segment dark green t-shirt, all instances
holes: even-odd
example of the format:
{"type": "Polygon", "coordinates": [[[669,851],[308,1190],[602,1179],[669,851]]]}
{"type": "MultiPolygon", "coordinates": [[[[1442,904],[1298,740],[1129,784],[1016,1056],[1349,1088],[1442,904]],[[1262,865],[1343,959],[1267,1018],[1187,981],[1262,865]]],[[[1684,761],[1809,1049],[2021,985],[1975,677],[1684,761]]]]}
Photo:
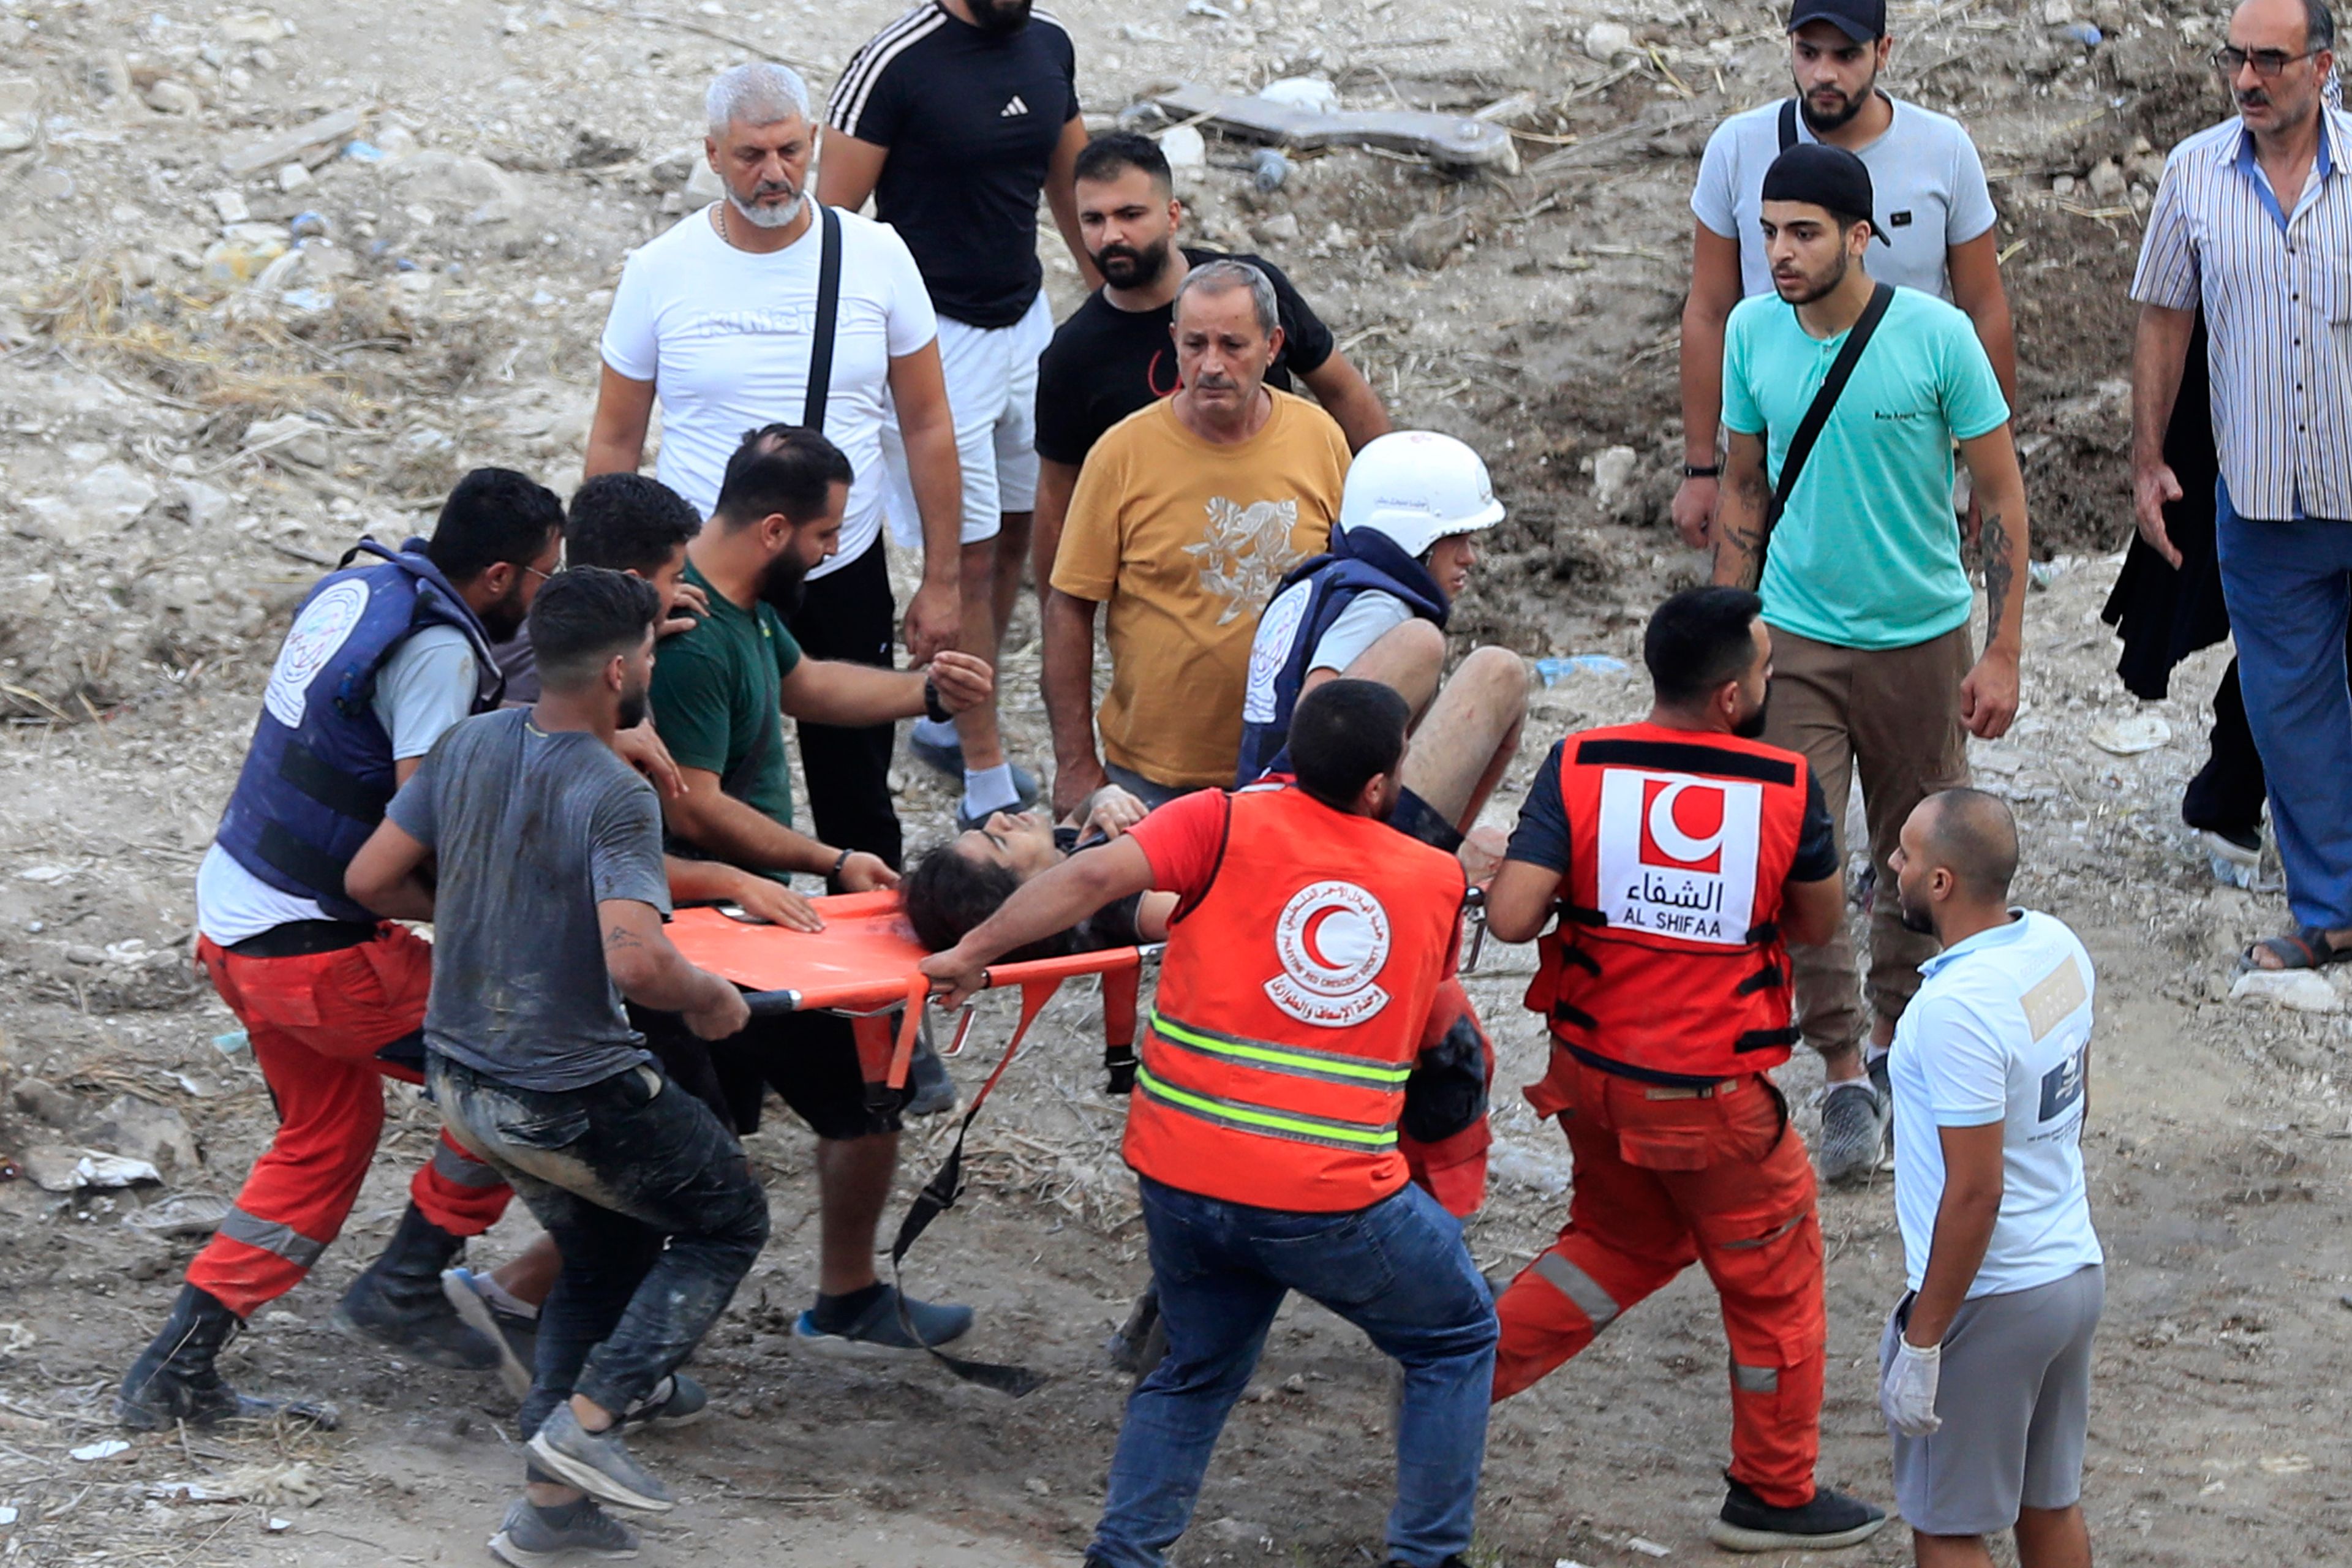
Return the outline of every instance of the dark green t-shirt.
{"type": "Polygon", "coordinates": [[[651,703],[657,732],[679,766],[717,773],[723,791],[788,827],[793,821],[793,800],[781,710],[781,681],[800,661],[801,651],[774,610],[762,601],[748,613],[711,585],[689,561],[683,577],[705,590],[710,608],[695,627],[659,643],[651,686],[651,703]]]}

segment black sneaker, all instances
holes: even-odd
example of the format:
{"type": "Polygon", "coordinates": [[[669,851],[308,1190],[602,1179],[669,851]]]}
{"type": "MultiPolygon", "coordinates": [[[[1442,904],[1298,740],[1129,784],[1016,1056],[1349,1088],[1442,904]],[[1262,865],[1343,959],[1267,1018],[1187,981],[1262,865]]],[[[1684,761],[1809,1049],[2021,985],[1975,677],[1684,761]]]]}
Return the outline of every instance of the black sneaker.
{"type": "Polygon", "coordinates": [[[1822,1182],[1841,1185],[1865,1182],[1878,1164],[1887,1124],[1886,1106],[1867,1077],[1829,1084],[1822,1102],[1822,1127],[1818,1163],[1822,1182]]]}
{"type": "Polygon", "coordinates": [[[885,1286],[853,1322],[835,1331],[819,1328],[814,1309],[803,1312],[795,1321],[793,1337],[803,1346],[827,1353],[852,1357],[919,1353],[925,1345],[940,1346],[961,1337],[973,1324],[973,1312],[968,1306],[927,1303],[908,1298],[905,1315],[921,1339],[909,1338],[900,1321],[897,1288],[885,1286]]]}
{"type": "Polygon", "coordinates": [[[1799,1508],[1779,1508],[1764,1502],[1754,1491],[1736,1480],[1728,1480],[1727,1493],[1718,1517],[1709,1522],[1707,1535],[1713,1543],[1727,1550],[1747,1552],[1833,1550],[1853,1546],[1874,1536],[1887,1522],[1885,1510],[1827,1488],[1819,1488],[1811,1500],[1799,1508]]]}
{"type": "Polygon", "coordinates": [[[676,1505],[667,1487],[635,1460],[620,1440],[617,1427],[593,1434],[582,1427],[568,1401],[559,1404],[527,1444],[530,1456],[539,1468],[563,1483],[582,1489],[603,1501],[649,1511],[667,1511],[676,1505]]]}
{"type": "Polygon", "coordinates": [[[639,1538],[634,1530],[604,1511],[593,1499],[583,1499],[565,1510],[541,1510],[522,1499],[509,1505],[499,1531],[487,1542],[492,1553],[515,1568],[551,1568],[584,1558],[609,1561],[634,1559],[638,1555],[639,1538]],[[561,1525],[549,1522],[546,1511],[569,1515],[561,1525]]]}
{"type": "Polygon", "coordinates": [[[643,1426],[657,1429],[688,1426],[699,1420],[708,1413],[709,1400],[707,1393],[698,1382],[681,1372],[665,1376],[646,1397],[633,1404],[619,1418],[617,1426],[643,1426]]]}

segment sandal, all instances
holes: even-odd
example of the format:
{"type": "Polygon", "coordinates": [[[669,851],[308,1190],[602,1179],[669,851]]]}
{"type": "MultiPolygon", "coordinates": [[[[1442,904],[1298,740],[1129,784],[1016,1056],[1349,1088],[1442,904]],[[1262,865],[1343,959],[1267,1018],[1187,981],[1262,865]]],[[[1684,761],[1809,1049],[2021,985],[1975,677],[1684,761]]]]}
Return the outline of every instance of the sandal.
{"type": "Polygon", "coordinates": [[[2352,947],[2338,947],[2329,942],[2327,928],[2305,927],[2291,935],[2275,936],[2260,940],[2238,957],[2238,972],[2283,972],[2294,970],[2315,970],[2352,959],[2352,947]],[[2256,951],[2267,951],[2280,961],[2274,971],[2255,961],[2256,951]]]}

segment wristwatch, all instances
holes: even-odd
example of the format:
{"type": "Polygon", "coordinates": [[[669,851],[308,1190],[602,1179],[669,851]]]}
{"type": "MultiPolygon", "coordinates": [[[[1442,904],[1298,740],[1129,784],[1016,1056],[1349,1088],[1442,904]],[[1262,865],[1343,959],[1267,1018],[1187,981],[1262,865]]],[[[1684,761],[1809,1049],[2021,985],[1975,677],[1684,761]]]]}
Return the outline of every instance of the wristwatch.
{"type": "Polygon", "coordinates": [[[950,722],[954,715],[947,709],[941,700],[935,681],[927,674],[923,692],[926,715],[934,721],[941,723],[950,722]]]}
{"type": "Polygon", "coordinates": [[[1707,479],[1719,478],[1721,471],[1720,464],[1708,464],[1703,465],[1685,463],[1683,467],[1683,474],[1685,479],[1707,479]]]}

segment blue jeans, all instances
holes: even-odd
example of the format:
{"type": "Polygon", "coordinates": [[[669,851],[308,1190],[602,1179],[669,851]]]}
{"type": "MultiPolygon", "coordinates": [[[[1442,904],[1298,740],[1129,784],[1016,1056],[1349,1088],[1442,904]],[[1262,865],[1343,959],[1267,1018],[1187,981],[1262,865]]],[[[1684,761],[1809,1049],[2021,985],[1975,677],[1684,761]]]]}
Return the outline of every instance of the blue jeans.
{"type": "Polygon", "coordinates": [[[1313,1299],[1361,1329],[1406,1372],[1398,1430],[1398,1500],[1387,1523],[1388,1555],[1419,1568],[1433,1568],[1468,1548],[1486,1438],[1497,1330],[1490,1291],[1468,1255],[1458,1223],[1420,1188],[1412,1185],[1365,1210],[1335,1214],[1290,1213],[1232,1204],[1188,1194],[1145,1178],[1140,1181],[1143,1216],[1170,1350],[1131,1394],[1111,1470],[1106,1509],[1087,1555],[1108,1568],[1156,1568],[1188,1523],[1220,1429],[1255,1367],[1275,1314],[1290,1289],[1313,1299]]]}
{"type": "Polygon", "coordinates": [[[2352,602],[2352,521],[2315,519],[2279,521],[2243,519],[2234,510],[2223,484],[2217,487],[2217,553],[2236,647],[2246,716],[2264,769],[2274,834],[2284,870],[2292,915],[2299,927],[2352,927],[2352,691],[2347,691],[2346,636],[2352,602]]]}

